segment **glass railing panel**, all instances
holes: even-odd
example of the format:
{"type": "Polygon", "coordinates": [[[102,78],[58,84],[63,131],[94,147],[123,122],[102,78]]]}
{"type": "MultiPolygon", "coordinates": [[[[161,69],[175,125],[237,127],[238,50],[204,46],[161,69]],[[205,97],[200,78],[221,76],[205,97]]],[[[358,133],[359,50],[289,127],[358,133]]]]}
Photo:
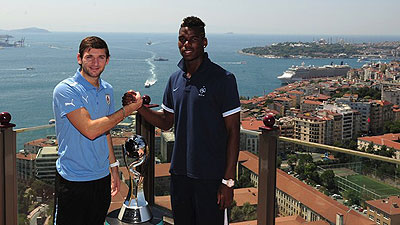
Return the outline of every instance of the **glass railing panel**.
{"type": "Polygon", "coordinates": [[[57,144],[54,129],[54,125],[44,125],[35,127],[14,129],[17,135],[16,140],[17,149],[16,156],[17,202],[18,224],[42,224],[46,221],[52,225],[51,219],[54,207],[54,188],[55,162],[57,158],[57,144]]]}
{"type": "MultiPolygon", "coordinates": [[[[278,142],[277,160],[276,203],[276,222],[281,217],[298,216],[307,221],[323,220],[335,225],[338,218],[344,224],[374,224],[378,221],[392,221],[392,224],[397,224],[396,216],[387,213],[387,209],[394,210],[398,208],[400,203],[400,192],[399,167],[400,161],[395,159],[395,151],[386,147],[373,151],[366,151],[337,148],[304,142],[298,140],[294,143],[281,138],[278,142]]],[[[346,145],[355,149],[357,149],[357,145],[346,145]]]]}

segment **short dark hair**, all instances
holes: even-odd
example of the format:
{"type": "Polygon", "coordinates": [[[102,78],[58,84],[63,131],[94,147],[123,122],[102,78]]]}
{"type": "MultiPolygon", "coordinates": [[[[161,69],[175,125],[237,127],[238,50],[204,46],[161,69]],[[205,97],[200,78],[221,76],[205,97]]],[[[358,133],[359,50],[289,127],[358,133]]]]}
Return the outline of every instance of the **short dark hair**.
{"type": "Polygon", "coordinates": [[[190,28],[199,29],[199,30],[204,37],[205,35],[205,26],[206,26],[204,22],[199,18],[194,16],[189,16],[185,18],[184,18],[182,23],[180,27],[186,27],[190,28]]]}
{"type": "Polygon", "coordinates": [[[102,39],[98,37],[94,36],[90,36],[88,37],[87,37],[81,41],[79,49],[79,53],[81,58],[83,57],[85,50],[92,48],[97,49],[105,49],[106,57],[109,58],[109,50],[107,45],[105,41],[102,39]]]}

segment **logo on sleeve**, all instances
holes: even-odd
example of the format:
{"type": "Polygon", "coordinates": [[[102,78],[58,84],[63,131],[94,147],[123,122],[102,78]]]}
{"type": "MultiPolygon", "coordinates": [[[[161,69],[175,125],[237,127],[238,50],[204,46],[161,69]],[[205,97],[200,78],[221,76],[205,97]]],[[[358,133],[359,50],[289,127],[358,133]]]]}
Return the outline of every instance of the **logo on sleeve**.
{"type": "Polygon", "coordinates": [[[88,96],[86,96],[86,98],[82,96],[83,100],[87,103],[88,103],[88,96]]]}
{"type": "Polygon", "coordinates": [[[110,105],[111,99],[110,100],[110,96],[111,95],[107,94],[105,96],[107,104],[110,105]]]}
{"type": "Polygon", "coordinates": [[[68,102],[65,103],[65,106],[75,106],[74,102],[73,104],[74,99],[72,99],[70,103],[68,102]]]}
{"type": "Polygon", "coordinates": [[[204,85],[203,87],[199,89],[199,94],[198,95],[202,97],[204,97],[206,93],[206,88],[204,85]]]}

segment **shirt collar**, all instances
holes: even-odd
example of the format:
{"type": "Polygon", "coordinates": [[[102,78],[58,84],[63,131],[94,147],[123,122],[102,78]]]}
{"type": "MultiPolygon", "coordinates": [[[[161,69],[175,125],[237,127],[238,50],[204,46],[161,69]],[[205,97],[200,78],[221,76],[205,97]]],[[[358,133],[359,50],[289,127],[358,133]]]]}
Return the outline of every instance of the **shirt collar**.
{"type": "MultiPolygon", "coordinates": [[[[209,60],[208,54],[209,53],[205,52],[203,57],[204,57],[202,62],[201,64],[195,73],[193,74],[191,79],[193,80],[194,79],[192,78],[197,79],[195,75],[203,72],[208,68],[211,63],[210,58],[209,60]]],[[[186,72],[182,75],[186,78],[185,74],[187,73],[185,63],[183,58],[182,58],[177,65],[183,72],[186,72]]]]}
{"type": "MultiPolygon", "coordinates": [[[[80,68],[78,68],[74,76],[73,77],[75,81],[76,81],[85,87],[89,89],[97,89],[97,88],[87,81],[82,75],[80,71],[80,68]]],[[[106,86],[100,77],[99,82],[99,87],[98,91],[99,91],[106,88],[106,86]]]]}

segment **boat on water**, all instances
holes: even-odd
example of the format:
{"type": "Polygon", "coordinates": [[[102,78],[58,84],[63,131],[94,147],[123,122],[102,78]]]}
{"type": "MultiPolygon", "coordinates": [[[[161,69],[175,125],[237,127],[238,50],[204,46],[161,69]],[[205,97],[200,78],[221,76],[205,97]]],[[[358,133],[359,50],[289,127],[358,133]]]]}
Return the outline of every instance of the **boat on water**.
{"type": "Polygon", "coordinates": [[[144,85],[145,88],[149,88],[150,87],[156,83],[156,80],[146,80],[145,84],[144,85]]]}
{"type": "Polygon", "coordinates": [[[168,61],[168,59],[167,58],[158,57],[153,59],[155,60],[153,61],[168,61]]]}
{"type": "Polygon", "coordinates": [[[51,124],[55,124],[56,120],[55,122],[55,119],[50,119],[49,122],[50,126],[51,124]]]}
{"type": "Polygon", "coordinates": [[[316,78],[332,77],[341,76],[345,76],[351,68],[349,65],[341,63],[340,65],[330,64],[332,65],[326,65],[318,67],[312,66],[304,66],[304,62],[299,66],[293,66],[287,70],[281,75],[277,77],[283,84],[292,83],[298,81],[311,79],[316,78]]]}
{"type": "Polygon", "coordinates": [[[26,67],[26,70],[34,70],[34,67],[26,67]]]}
{"type": "Polygon", "coordinates": [[[145,44],[150,45],[152,44],[152,41],[150,40],[145,44]]]}

